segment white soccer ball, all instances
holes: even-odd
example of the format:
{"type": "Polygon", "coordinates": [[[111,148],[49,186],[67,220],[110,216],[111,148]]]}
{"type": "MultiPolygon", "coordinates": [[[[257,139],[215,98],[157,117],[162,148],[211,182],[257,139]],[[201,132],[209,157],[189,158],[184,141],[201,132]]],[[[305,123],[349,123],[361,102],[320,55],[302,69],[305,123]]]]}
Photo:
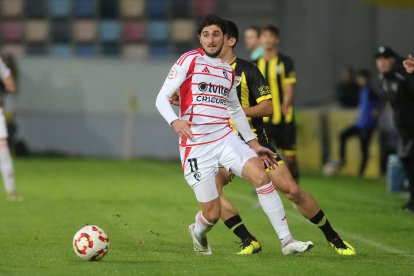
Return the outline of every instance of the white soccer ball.
{"type": "Polygon", "coordinates": [[[322,170],[322,174],[327,177],[335,175],[338,171],[338,164],[337,166],[336,162],[330,161],[324,165],[322,170]]]}
{"type": "Polygon", "coordinates": [[[77,256],[84,260],[91,261],[96,261],[100,260],[108,253],[109,243],[109,239],[106,233],[102,229],[97,226],[93,225],[90,225],[83,227],[74,235],[73,242],[73,247],[75,252],[77,256]]]}

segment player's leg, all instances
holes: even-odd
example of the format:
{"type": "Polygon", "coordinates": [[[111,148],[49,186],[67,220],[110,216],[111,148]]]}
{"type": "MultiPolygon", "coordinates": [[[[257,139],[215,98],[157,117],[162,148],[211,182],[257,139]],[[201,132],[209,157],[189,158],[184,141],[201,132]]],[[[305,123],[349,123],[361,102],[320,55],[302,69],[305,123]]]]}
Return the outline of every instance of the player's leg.
{"type": "Polygon", "coordinates": [[[277,234],[282,245],[282,252],[286,255],[302,252],[309,250],[314,245],[310,242],[300,242],[293,239],[289,229],[283,205],[279,196],[272,184],[268,175],[264,169],[262,160],[243,142],[236,136],[236,139],[229,139],[228,144],[223,153],[220,162],[227,169],[229,169],[237,175],[242,177],[254,185],[262,208],[267,215],[273,227],[277,234]]]}
{"type": "Polygon", "coordinates": [[[355,249],[350,245],[341,239],[339,235],[334,230],[321,209],[313,197],[308,193],[303,190],[296,183],[288,169],[285,165],[279,165],[270,171],[269,175],[275,187],[297,206],[297,208],[305,218],[309,219],[314,224],[318,226],[325,236],[328,242],[335,247],[336,251],[340,254],[347,255],[355,255],[355,249]]]}
{"type": "Polygon", "coordinates": [[[339,154],[341,166],[345,165],[346,161],[346,152],[347,140],[351,137],[357,135],[359,135],[359,129],[354,125],[349,127],[340,133],[340,145],[339,154]]]}
{"type": "Polygon", "coordinates": [[[193,190],[200,207],[200,211],[198,211],[195,217],[195,222],[189,226],[189,232],[192,238],[194,249],[197,254],[209,255],[213,254],[208,243],[206,234],[208,233],[219,219],[221,210],[219,197],[215,181],[215,177],[217,165],[217,159],[214,154],[213,149],[206,147],[199,147],[197,148],[181,148],[180,152],[182,163],[182,167],[184,171],[184,176],[187,182],[193,190]],[[210,152],[210,155],[206,155],[206,152],[210,152]]]}
{"type": "Polygon", "coordinates": [[[214,176],[204,180],[204,181],[193,187],[193,189],[200,207],[200,211],[198,211],[195,217],[195,222],[189,226],[189,232],[192,238],[194,247],[194,251],[198,254],[207,255],[211,255],[212,253],[210,246],[209,246],[206,234],[210,231],[219,219],[221,210],[220,199],[217,190],[215,186],[215,180],[214,176]]]}
{"type": "Polygon", "coordinates": [[[406,156],[408,157],[403,157],[402,156],[401,161],[404,167],[406,174],[407,177],[409,181],[409,187],[410,197],[408,203],[403,206],[404,211],[414,212],[414,156],[406,156]]]}
{"type": "Polygon", "coordinates": [[[236,207],[224,196],[222,191],[224,186],[230,182],[235,175],[222,167],[220,167],[216,176],[216,181],[217,189],[219,193],[220,197],[221,209],[221,214],[220,218],[224,223],[236,236],[240,238],[243,248],[238,254],[244,255],[257,253],[261,251],[261,244],[257,240],[248,230],[242,220],[236,207]]]}
{"type": "Polygon", "coordinates": [[[7,196],[8,199],[12,201],[21,201],[23,197],[17,196],[16,192],[13,163],[10,152],[7,140],[8,135],[7,130],[5,118],[3,111],[0,111],[0,167],[7,196]]]}
{"type": "Polygon", "coordinates": [[[371,137],[372,131],[371,129],[360,129],[359,135],[360,141],[361,157],[361,161],[359,169],[358,174],[359,177],[363,177],[365,169],[367,164],[368,158],[369,145],[371,137]]]}
{"type": "Polygon", "coordinates": [[[293,177],[297,183],[299,183],[300,173],[298,161],[296,157],[296,125],[294,121],[288,123],[281,123],[279,129],[280,127],[280,132],[277,134],[279,143],[277,146],[281,149],[281,152],[288,168],[293,177]]]}

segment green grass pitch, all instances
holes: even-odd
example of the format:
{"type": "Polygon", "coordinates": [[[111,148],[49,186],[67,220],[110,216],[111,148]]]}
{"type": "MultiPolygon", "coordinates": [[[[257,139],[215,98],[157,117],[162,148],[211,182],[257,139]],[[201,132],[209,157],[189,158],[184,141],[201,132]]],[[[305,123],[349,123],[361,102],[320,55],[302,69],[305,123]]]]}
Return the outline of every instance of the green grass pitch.
{"type": "Polygon", "coordinates": [[[283,256],[275,234],[267,218],[260,208],[254,208],[257,202],[250,185],[239,179],[225,188],[225,192],[238,208],[248,228],[262,243],[264,252],[250,256],[239,256],[235,254],[239,250],[236,237],[220,222],[208,235],[214,256],[196,256],[186,227],[193,222],[197,207],[192,191],[184,181],[179,162],[135,161],[131,162],[113,161],[50,159],[19,159],[15,161],[18,190],[26,199],[21,203],[4,201],[4,189],[0,194],[0,275],[134,275],[141,274],[164,275],[414,275],[414,215],[401,212],[400,207],[406,200],[399,195],[386,194],[384,180],[366,180],[348,177],[323,178],[319,175],[303,174],[301,186],[313,194],[338,232],[357,249],[358,255],[354,257],[339,256],[329,247],[320,231],[304,218],[283,198],[291,231],[298,240],[313,240],[315,246],[309,253],[292,256],[283,256]],[[87,224],[95,224],[106,230],[111,242],[108,255],[101,262],[84,262],[76,256],[72,248],[72,238],[77,229],[87,224]]]}

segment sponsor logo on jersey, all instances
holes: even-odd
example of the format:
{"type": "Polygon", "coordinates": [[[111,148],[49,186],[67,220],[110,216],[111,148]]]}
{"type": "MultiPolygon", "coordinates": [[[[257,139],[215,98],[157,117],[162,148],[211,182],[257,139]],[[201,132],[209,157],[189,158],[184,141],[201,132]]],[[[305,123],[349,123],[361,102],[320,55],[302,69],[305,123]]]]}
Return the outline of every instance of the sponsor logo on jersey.
{"type": "Polygon", "coordinates": [[[200,181],[201,177],[201,173],[198,171],[194,172],[194,175],[193,175],[196,180],[199,181],[200,181]]]}
{"type": "Polygon", "coordinates": [[[228,89],[222,85],[214,85],[211,83],[208,84],[204,82],[202,82],[198,84],[198,89],[202,92],[206,92],[227,96],[229,92],[229,89],[228,89]]]}
{"type": "Polygon", "coordinates": [[[202,82],[198,84],[198,88],[201,92],[205,92],[208,88],[208,84],[204,82],[202,82]]]}
{"type": "Polygon", "coordinates": [[[240,85],[241,83],[241,79],[243,79],[239,76],[236,76],[235,79],[235,83],[236,87],[240,85]]]}
{"type": "Polygon", "coordinates": [[[271,93],[270,90],[269,86],[268,85],[264,85],[260,87],[259,86],[258,90],[261,96],[267,95],[271,93]]]}
{"type": "Polygon", "coordinates": [[[207,69],[207,65],[202,71],[204,73],[209,73],[210,75],[210,72],[208,68],[207,69]]]}
{"type": "Polygon", "coordinates": [[[170,71],[168,75],[168,79],[173,79],[175,78],[177,74],[177,71],[174,66],[170,71]]]}
{"type": "Polygon", "coordinates": [[[223,74],[226,79],[229,79],[228,74],[225,70],[223,70],[223,74]]]}

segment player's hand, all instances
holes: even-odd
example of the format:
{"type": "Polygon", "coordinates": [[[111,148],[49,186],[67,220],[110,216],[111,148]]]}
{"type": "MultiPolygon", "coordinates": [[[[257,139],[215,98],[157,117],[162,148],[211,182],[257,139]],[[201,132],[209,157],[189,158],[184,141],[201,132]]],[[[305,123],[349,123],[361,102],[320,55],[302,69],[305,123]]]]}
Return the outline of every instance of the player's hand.
{"type": "Polygon", "coordinates": [[[409,54],[408,58],[403,61],[403,64],[408,74],[409,73],[413,73],[414,71],[414,58],[410,55],[409,54]]]}
{"type": "Polygon", "coordinates": [[[281,105],[281,110],[284,115],[286,116],[289,110],[289,105],[284,103],[281,105]]]}
{"type": "Polygon", "coordinates": [[[268,148],[264,147],[259,144],[257,140],[253,140],[248,142],[249,145],[263,161],[266,167],[267,168],[272,169],[277,163],[276,159],[273,157],[277,154],[268,148]]]}
{"type": "Polygon", "coordinates": [[[191,125],[195,124],[194,123],[189,121],[179,119],[175,119],[171,124],[171,125],[178,134],[183,138],[185,137],[191,140],[193,139],[193,134],[191,130],[191,125]]]}
{"type": "Polygon", "coordinates": [[[176,93],[172,95],[169,100],[170,104],[177,106],[181,105],[180,104],[180,98],[178,94],[179,93],[176,93]]]}
{"type": "Polygon", "coordinates": [[[276,154],[269,149],[262,146],[260,150],[259,148],[256,152],[261,159],[262,159],[264,163],[266,168],[273,169],[277,163],[276,159],[274,157],[275,155],[276,154]]]}

